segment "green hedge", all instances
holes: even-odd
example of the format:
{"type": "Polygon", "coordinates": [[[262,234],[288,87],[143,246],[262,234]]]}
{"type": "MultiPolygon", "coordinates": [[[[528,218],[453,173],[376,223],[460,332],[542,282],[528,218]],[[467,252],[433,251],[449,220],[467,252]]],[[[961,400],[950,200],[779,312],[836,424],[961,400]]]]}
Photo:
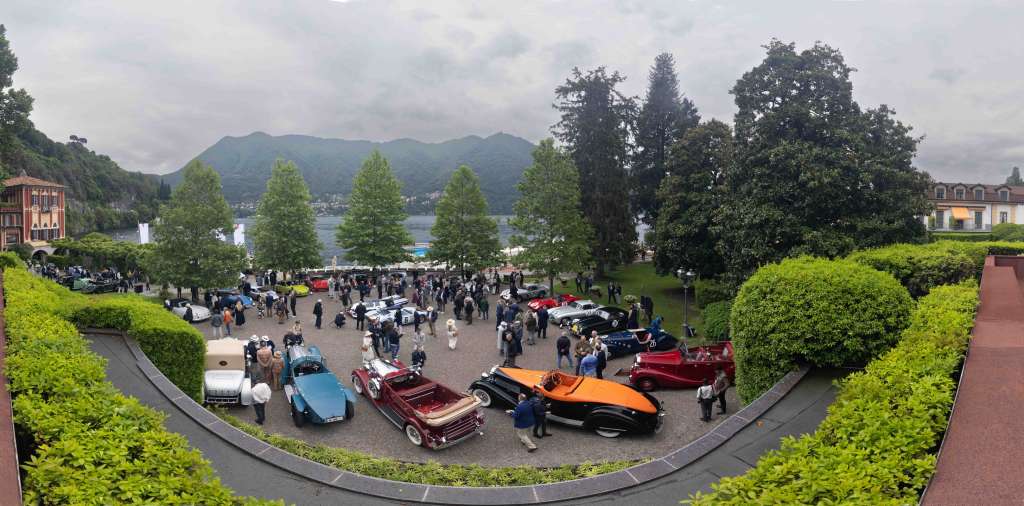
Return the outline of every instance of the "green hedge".
{"type": "Polygon", "coordinates": [[[733,345],[735,349],[737,393],[744,402],[750,402],[768,389],[799,362],[828,367],[863,364],[893,346],[902,330],[907,327],[913,302],[907,291],[890,275],[848,260],[827,260],[810,257],[799,257],[762,267],[744,283],[733,303],[730,320],[733,345]]]}
{"type": "Polygon", "coordinates": [[[1009,223],[1001,223],[992,227],[991,240],[1000,241],[1024,241],[1024,225],[1021,225],[1009,223]]]}
{"type": "Polygon", "coordinates": [[[952,377],[962,360],[972,326],[977,300],[977,285],[972,281],[963,285],[937,287],[919,301],[899,344],[860,372],[852,374],[841,383],[839,395],[816,432],[799,438],[784,437],[781,449],[764,454],[755,467],[742,476],[723,479],[712,487],[713,493],[693,495],[689,502],[697,505],[795,504],[915,504],[935,469],[935,451],[945,430],[956,387],[952,377]]]}
{"type": "Polygon", "coordinates": [[[236,497],[215,477],[209,465],[196,450],[190,449],[186,439],[163,428],[164,415],[140,404],[137,400],[126,397],[105,380],[105,360],[92,352],[69,318],[91,304],[86,298],[19,268],[4,269],[5,320],[9,346],[5,370],[10,380],[15,422],[20,435],[30,441],[31,456],[22,465],[25,504],[200,504],[221,505],[281,503],[236,497]]]}
{"type": "Polygon", "coordinates": [[[488,467],[477,465],[441,464],[433,461],[425,464],[404,462],[389,458],[382,458],[343,448],[324,446],[276,434],[269,434],[258,426],[244,422],[218,409],[217,414],[229,424],[260,440],[296,455],[330,466],[362,475],[411,483],[450,486],[482,487],[521,486],[558,482],[596,476],[621,470],[639,464],[641,461],[618,461],[574,464],[564,465],[552,468],[541,468],[530,466],[488,467]]]}
{"type": "Polygon", "coordinates": [[[703,310],[704,332],[705,337],[712,341],[720,341],[727,340],[729,336],[729,320],[732,301],[719,301],[707,305],[703,310]]]}
{"type": "Polygon", "coordinates": [[[6,251],[4,252],[0,252],[0,269],[10,267],[22,267],[25,265],[21,258],[17,254],[13,252],[6,251]]]}
{"type": "Polygon", "coordinates": [[[717,302],[728,301],[732,299],[735,292],[730,285],[722,281],[713,279],[696,279],[694,283],[695,301],[699,308],[703,308],[710,304],[717,302]]]}
{"type": "Polygon", "coordinates": [[[205,339],[199,331],[161,306],[134,295],[95,298],[80,306],[70,318],[80,327],[113,328],[125,331],[135,339],[149,359],[181,390],[195,399],[200,400],[205,358],[205,339]]]}
{"type": "Polygon", "coordinates": [[[952,241],[975,242],[982,242],[991,241],[995,239],[992,233],[986,232],[931,232],[929,235],[929,240],[933,242],[947,240],[952,241]]]}
{"type": "Polygon", "coordinates": [[[900,244],[855,252],[849,256],[851,260],[891,274],[905,286],[912,296],[917,297],[927,294],[932,287],[949,284],[954,284],[976,277],[978,273],[977,261],[981,246],[955,246],[947,242],[926,245],[900,244]]]}

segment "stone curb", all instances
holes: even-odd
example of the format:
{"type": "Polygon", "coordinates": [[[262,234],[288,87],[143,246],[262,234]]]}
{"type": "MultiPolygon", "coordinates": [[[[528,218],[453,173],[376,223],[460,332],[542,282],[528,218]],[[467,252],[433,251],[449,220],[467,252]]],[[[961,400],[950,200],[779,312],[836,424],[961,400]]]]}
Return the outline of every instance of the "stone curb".
{"type": "Polygon", "coordinates": [[[222,421],[182,392],[157,370],[135,341],[122,332],[105,329],[82,329],[83,333],[112,335],[124,338],[140,369],[171,403],[211,433],[252,456],[286,471],[327,486],[381,498],[407,502],[460,505],[533,504],[572,500],[619,491],[669,475],[708,454],[760,417],[790,391],[810,371],[806,366],[788,373],[764,394],[703,436],[664,456],[623,470],[598,476],[550,484],[507,487],[460,487],[416,484],[370,477],[336,469],[278,449],[222,421]]]}

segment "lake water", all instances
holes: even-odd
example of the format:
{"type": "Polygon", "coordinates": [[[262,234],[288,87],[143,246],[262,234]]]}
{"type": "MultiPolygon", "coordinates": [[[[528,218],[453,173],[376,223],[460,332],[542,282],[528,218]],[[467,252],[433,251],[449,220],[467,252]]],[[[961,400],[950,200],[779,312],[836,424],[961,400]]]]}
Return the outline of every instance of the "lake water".
{"type": "MultiPolygon", "coordinates": [[[[324,247],[322,254],[325,265],[329,265],[333,256],[338,255],[339,264],[344,264],[344,251],[335,244],[335,231],[341,220],[340,216],[316,217],[315,226],[317,234],[324,247]]],[[[430,231],[435,221],[435,215],[416,215],[407,217],[404,223],[416,243],[424,243],[431,242],[433,238],[430,231]]],[[[493,216],[498,222],[499,236],[503,245],[507,245],[512,229],[507,223],[509,216],[493,216]]],[[[119,230],[106,233],[115,239],[135,242],[139,242],[138,229],[131,230],[119,230]]],[[[251,236],[247,233],[252,229],[254,221],[250,218],[238,218],[235,223],[244,224],[247,232],[246,239],[247,246],[251,251],[253,247],[251,236]]]]}

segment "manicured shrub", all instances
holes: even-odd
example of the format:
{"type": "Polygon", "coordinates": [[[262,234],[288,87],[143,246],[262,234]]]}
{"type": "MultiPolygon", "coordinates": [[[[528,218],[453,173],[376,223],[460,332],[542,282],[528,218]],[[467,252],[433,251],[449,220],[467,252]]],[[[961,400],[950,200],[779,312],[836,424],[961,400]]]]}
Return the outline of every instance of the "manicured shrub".
{"type": "Polygon", "coordinates": [[[15,253],[8,251],[0,252],[0,269],[4,269],[10,267],[24,267],[25,265],[21,258],[15,253]]]}
{"type": "Polygon", "coordinates": [[[993,237],[992,233],[984,232],[931,232],[928,237],[931,242],[947,240],[952,241],[975,242],[981,242],[992,241],[993,237]]]}
{"type": "Polygon", "coordinates": [[[1024,225],[1020,225],[1011,223],[1001,223],[993,226],[990,236],[992,241],[1024,241],[1024,225]]]}
{"type": "Polygon", "coordinates": [[[797,504],[914,504],[935,470],[935,451],[945,429],[954,396],[955,386],[952,376],[961,363],[971,330],[977,301],[977,285],[970,281],[962,285],[937,287],[919,301],[897,346],[842,382],[836,401],[829,407],[828,414],[815,433],[797,438],[784,438],[780,450],[768,452],[744,475],[724,479],[712,485],[713,493],[694,495],[689,502],[698,505],[797,504]]]}
{"type": "Polygon", "coordinates": [[[983,263],[985,248],[979,245],[967,245],[960,243],[941,242],[927,245],[899,244],[854,252],[848,258],[854,261],[891,274],[905,286],[912,296],[917,297],[927,294],[932,287],[948,284],[954,284],[976,277],[979,273],[979,260],[983,263]]]}
{"type": "MultiPolygon", "coordinates": [[[[31,440],[25,449],[32,454],[21,466],[24,473],[23,490],[25,504],[157,504],[256,505],[282,503],[237,497],[214,476],[208,462],[179,435],[170,433],[163,427],[164,415],[139,403],[136,399],[125,397],[105,379],[105,360],[91,351],[69,319],[80,312],[83,319],[88,315],[94,322],[123,320],[122,309],[139,301],[103,301],[119,310],[100,310],[84,297],[30,274],[26,269],[9,267],[4,270],[5,321],[9,347],[5,370],[13,397],[14,419],[19,432],[31,440]]],[[[143,309],[128,307],[127,314],[144,319],[152,316],[143,309]]]]}
{"type": "Polygon", "coordinates": [[[699,308],[703,308],[710,304],[717,302],[728,301],[732,299],[735,292],[730,285],[722,281],[713,279],[696,279],[694,283],[695,301],[699,308]]]}
{"type": "Polygon", "coordinates": [[[735,349],[737,393],[744,402],[750,402],[768,389],[799,362],[826,367],[863,364],[894,345],[900,333],[908,324],[912,301],[907,291],[891,275],[848,260],[827,260],[810,257],[799,257],[762,267],[744,283],[732,306],[730,324],[733,345],[735,349]]]}
{"type": "Polygon", "coordinates": [[[719,301],[707,305],[703,310],[704,334],[707,339],[714,341],[720,341],[727,340],[729,336],[729,320],[732,301],[719,301]]]}

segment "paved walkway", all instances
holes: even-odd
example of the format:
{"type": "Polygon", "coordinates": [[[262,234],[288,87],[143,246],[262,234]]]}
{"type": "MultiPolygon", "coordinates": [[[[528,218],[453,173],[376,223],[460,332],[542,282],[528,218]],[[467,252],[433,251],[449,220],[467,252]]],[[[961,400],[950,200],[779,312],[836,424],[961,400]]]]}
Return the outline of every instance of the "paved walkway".
{"type": "Polygon", "coordinates": [[[981,283],[980,304],[970,345],[950,423],[939,455],[936,473],[922,500],[925,505],[1002,504],[1020,504],[1024,501],[1024,391],[1024,257],[987,257],[981,283]]]}
{"type": "MultiPolygon", "coordinates": [[[[142,374],[124,340],[118,337],[89,336],[94,351],[108,359],[107,378],[125,393],[138,398],[142,403],[168,414],[167,428],[184,436],[209,459],[221,480],[239,494],[284,500],[298,505],[372,504],[393,504],[386,501],[321,485],[260,461],[254,460],[221,439],[212,435],[168,401],[142,374]]],[[[720,477],[743,473],[767,450],[777,448],[781,437],[806,433],[814,430],[823,418],[836,393],[831,382],[838,374],[826,371],[812,371],[785,397],[767,412],[760,420],[741,431],[731,440],[692,464],[664,478],[614,494],[572,503],[577,504],[588,502],[593,504],[626,501],[630,504],[661,505],[674,505],[697,490],[705,490],[720,477]]]]}
{"type": "Polygon", "coordinates": [[[5,321],[3,315],[4,304],[3,300],[2,269],[0,269],[0,504],[7,505],[21,504],[21,489],[18,457],[13,418],[13,414],[10,394],[7,387],[7,379],[3,371],[6,349],[5,321]]]}

